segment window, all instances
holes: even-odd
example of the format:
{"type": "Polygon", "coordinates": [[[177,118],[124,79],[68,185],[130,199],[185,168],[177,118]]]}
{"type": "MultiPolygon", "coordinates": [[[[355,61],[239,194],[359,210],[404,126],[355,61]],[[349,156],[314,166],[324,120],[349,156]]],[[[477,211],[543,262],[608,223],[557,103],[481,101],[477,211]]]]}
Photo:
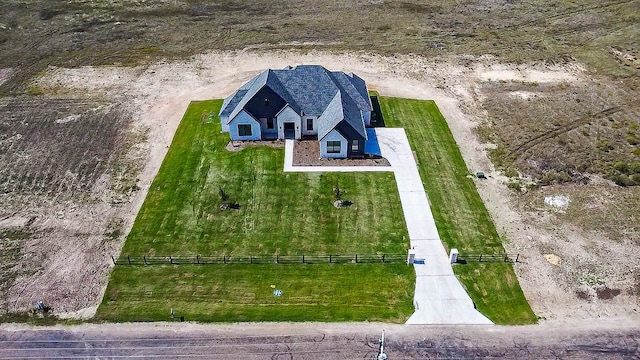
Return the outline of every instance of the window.
{"type": "Polygon", "coordinates": [[[355,152],[359,151],[359,140],[355,139],[357,140],[353,140],[352,145],[352,151],[355,152]]]}
{"type": "Polygon", "coordinates": [[[269,129],[273,129],[274,127],[274,119],[272,118],[267,118],[266,122],[268,130],[269,129]]]}
{"type": "Polygon", "coordinates": [[[327,153],[340,153],[341,151],[341,142],[339,141],[327,141],[327,153]]]}
{"type": "Polygon", "coordinates": [[[252,129],[250,124],[239,124],[238,127],[238,132],[239,136],[251,136],[252,134],[252,129]]]}
{"type": "Polygon", "coordinates": [[[307,124],[307,129],[308,131],[312,131],[313,129],[313,119],[308,119],[306,120],[307,124]]]}

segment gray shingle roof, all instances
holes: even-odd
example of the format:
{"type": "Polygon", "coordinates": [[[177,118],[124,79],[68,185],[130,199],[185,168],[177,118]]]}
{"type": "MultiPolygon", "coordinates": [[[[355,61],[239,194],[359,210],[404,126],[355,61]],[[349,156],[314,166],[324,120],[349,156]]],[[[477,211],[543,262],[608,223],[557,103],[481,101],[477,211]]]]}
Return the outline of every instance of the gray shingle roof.
{"type": "Polygon", "coordinates": [[[338,123],[344,119],[344,115],[342,103],[342,98],[340,92],[336,92],[333,98],[327,106],[325,110],[321,115],[318,120],[318,139],[324,138],[338,123]]]}
{"type": "Polygon", "coordinates": [[[220,113],[221,117],[227,115],[230,121],[241,111],[249,100],[264,86],[268,86],[281,97],[299,114],[319,116],[318,123],[319,138],[323,137],[343,119],[348,123],[360,134],[366,138],[365,125],[360,111],[372,111],[364,81],[355,75],[348,75],[342,72],[331,72],[319,65],[300,65],[293,68],[289,67],[282,70],[266,70],[244,85],[235,93],[225,100],[220,113]]]}

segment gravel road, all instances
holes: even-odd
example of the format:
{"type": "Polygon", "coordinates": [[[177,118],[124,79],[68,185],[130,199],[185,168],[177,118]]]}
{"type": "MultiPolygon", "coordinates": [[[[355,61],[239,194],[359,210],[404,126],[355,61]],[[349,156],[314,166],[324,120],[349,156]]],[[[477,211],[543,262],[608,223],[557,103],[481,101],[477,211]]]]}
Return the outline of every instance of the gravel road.
{"type": "Polygon", "coordinates": [[[108,359],[131,358],[286,359],[375,359],[378,348],[378,339],[384,327],[386,334],[386,352],[390,359],[448,359],[452,358],[515,359],[638,359],[640,355],[640,325],[625,321],[583,321],[572,323],[547,323],[535,326],[511,327],[489,326],[463,326],[447,327],[395,325],[375,323],[334,324],[302,323],[199,325],[182,323],[146,324],[88,324],[70,327],[29,328],[23,325],[3,325],[0,329],[0,359],[84,359],[89,358],[108,359]]]}

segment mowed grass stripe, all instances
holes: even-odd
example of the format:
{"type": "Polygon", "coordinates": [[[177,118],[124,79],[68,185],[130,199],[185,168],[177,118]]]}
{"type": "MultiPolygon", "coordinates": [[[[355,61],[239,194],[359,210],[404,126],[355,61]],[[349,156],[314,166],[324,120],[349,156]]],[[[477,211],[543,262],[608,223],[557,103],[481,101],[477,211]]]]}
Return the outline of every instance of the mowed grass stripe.
{"type": "Polygon", "coordinates": [[[117,287],[110,286],[99,312],[99,319],[122,321],[150,321],[169,320],[170,309],[174,308],[176,315],[183,316],[189,321],[210,321],[214,322],[247,321],[377,321],[404,322],[413,311],[411,300],[413,294],[414,278],[406,273],[412,268],[405,265],[389,265],[353,264],[349,265],[222,265],[200,266],[196,265],[137,267],[118,267],[114,273],[110,282],[121,285],[117,287]],[[274,297],[272,285],[283,292],[282,297],[274,297]]]}
{"type": "MultiPolygon", "coordinates": [[[[501,239],[498,235],[492,220],[478,193],[457,145],[444,118],[433,101],[427,101],[380,97],[380,102],[386,125],[392,127],[405,127],[411,146],[417,157],[420,174],[429,199],[440,237],[447,248],[457,248],[462,253],[482,253],[495,254],[504,252],[501,239]]],[[[521,290],[511,264],[499,263],[484,264],[471,263],[464,265],[454,265],[454,270],[481,312],[498,324],[522,324],[535,323],[536,319],[521,290]]]]}
{"type": "MultiPolygon", "coordinates": [[[[268,147],[251,147],[235,152],[227,151],[228,134],[221,134],[219,124],[201,124],[202,114],[219,111],[222,101],[193,102],[189,107],[176,133],[173,142],[125,243],[122,255],[194,255],[343,254],[406,253],[409,245],[406,228],[393,173],[283,173],[284,149],[268,147]],[[344,197],[355,204],[346,210],[333,208],[333,188],[337,182],[344,193],[344,197]],[[242,206],[239,210],[226,211],[219,210],[219,187],[242,206]]],[[[403,322],[412,314],[415,275],[412,267],[404,265],[355,264],[351,265],[237,265],[119,266],[114,269],[105,296],[96,316],[97,320],[122,321],[167,320],[171,307],[178,315],[194,321],[380,321],[403,322]],[[277,285],[285,294],[276,300],[269,285],[277,285]]]]}

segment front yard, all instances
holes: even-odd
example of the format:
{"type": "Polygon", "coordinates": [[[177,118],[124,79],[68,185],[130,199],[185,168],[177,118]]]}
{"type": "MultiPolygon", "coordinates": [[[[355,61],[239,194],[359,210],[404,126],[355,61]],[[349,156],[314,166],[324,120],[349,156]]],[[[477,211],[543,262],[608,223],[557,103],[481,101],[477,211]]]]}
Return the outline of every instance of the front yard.
{"type": "MultiPolygon", "coordinates": [[[[122,254],[163,256],[194,255],[349,254],[406,253],[409,241],[393,173],[283,173],[284,149],[252,146],[236,152],[224,150],[229,136],[220,133],[220,124],[205,124],[201,120],[209,112],[217,113],[222,101],[192,102],[175,135],[173,143],[126,241],[122,254]],[[334,209],[332,188],[337,183],[354,205],[347,209],[334,209]],[[220,210],[219,188],[240,204],[239,210],[220,210]]],[[[114,321],[149,321],[170,320],[170,308],[188,321],[377,321],[404,322],[413,312],[412,302],[415,279],[413,268],[405,265],[360,264],[340,265],[272,265],[183,265],[119,266],[115,268],[96,319],[114,321]],[[283,291],[282,297],[274,297],[272,285],[283,291]]],[[[428,195],[440,236],[447,248],[457,247],[461,253],[503,253],[502,242],[473,182],[445,120],[434,102],[379,97],[387,127],[404,127],[416,155],[422,180],[428,195]]],[[[481,312],[498,324],[535,324],[536,319],[521,290],[510,263],[470,263],[455,266],[454,270],[481,312]]]]}
{"type": "MultiPolygon", "coordinates": [[[[170,149],[152,185],[123,248],[122,255],[176,256],[181,255],[248,255],[406,253],[409,241],[393,173],[283,173],[284,150],[280,148],[250,147],[234,152],[227,151],[228,134],[221,134],[219,123],[207,124],[202,122],[203,114],[219,111],[222,101],[192,102],[179,126],[170,149]],[[351,207],[339,210],[332,206],[335,183],[344,191],[344,197],[354,203],[351,207]],[[219,188],[241,207],[237,210],[220,210],[219,188]]],[[[168,320],[171,308],[189,320],[206,321],[356,321],[371,320],[402,322],[413,312],[412,300],[415,280],[413,269],[405,265],[354,265],[231,265],[119,266],[114,269],[105,296],[96,316],[98,320],[129,321],[168,320]],[[273,297],[271,284],[283,289],[283,297],[273,297]]]]}

